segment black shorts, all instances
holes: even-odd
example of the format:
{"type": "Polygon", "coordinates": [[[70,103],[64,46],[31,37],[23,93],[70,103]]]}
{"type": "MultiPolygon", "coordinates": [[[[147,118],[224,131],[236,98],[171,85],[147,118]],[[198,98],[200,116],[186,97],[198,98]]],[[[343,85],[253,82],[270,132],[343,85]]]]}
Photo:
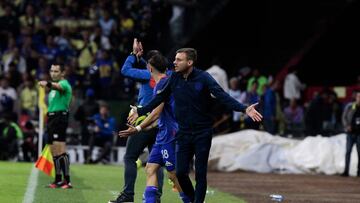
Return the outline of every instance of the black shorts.
{"type": "Polygon", "coordinates": [[[48,143],[48,144],[52,144],[54,140],[55,141],[65,142],[66,140],[66,130],[68,126],[68,122],[69,114],[67,111],[60,111],[58,112],[50,112],[46,115],[48,115],[47,125],[48,143]]]}

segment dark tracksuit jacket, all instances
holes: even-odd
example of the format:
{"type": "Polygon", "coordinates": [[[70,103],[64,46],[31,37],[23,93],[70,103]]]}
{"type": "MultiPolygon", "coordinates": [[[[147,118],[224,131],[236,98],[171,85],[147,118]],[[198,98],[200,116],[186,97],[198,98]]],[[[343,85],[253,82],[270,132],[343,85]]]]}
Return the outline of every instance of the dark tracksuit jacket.
{"type": "Polygon", "coordinates": [[[160,104],[173,93],[175,102],[175,116],[179,125],[179,130],[183,133],[197,133],[206,130],[212,129],[212,125],[213,123],[210,110],[211,104],[211,93],[219,101],[231,110],[244,112],[247,106],[240,103],[226,93],[211,76],[210,74],[204,71],[194,68],[186,80],[182,75],[176,72],[172,73],[165,86],[162,90],[159,90],[149,104],[143,107],[138,109],[138,114],[143,115],[151,111],[160,104]]]}
{"type": "Polygon", "coordinates": [[[163,89],[156,92],[156,96],[152,99],[148,105],[138,109],[139,116],[151,111],[168,98],[172,93],[174,98],[175,104],[174,113],[179,126],[179,130],[176,137],[177,141],[176,160],[176,173],[180,184],[185,194],[190,198],[192,202],[199,203],[204,201],[207,185],[206,177],[209,152],[211,145],[213,120],[210,112],[212,100],[211,94],[219,101],[231,110],[244,112],[247,106],[238,102],[226,93],[217,83],[210,74],[204,71],[194,68],[186,80],[181,74],[175,72],[171,75],[163,89]],[[188,176],[189,170],[189,166],[191,159],[195,154],[196,182],[196,190],[194,191],[192,184],[188,176]]]}

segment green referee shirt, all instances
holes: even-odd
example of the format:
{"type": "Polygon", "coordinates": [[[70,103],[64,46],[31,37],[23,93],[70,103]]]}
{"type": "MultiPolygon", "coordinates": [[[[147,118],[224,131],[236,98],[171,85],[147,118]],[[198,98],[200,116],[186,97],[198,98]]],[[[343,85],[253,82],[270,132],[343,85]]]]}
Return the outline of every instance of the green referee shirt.
{"type": "Polygon", "coordinates": [[[71,86],[67,80],[63,79],[64,80],[60,80],[58,83],[61,87],[64,90],[62,91],[61,91],[53,89],[49,92],[48,99],[48,112],[64,111],[68,111],[72,96],[72,90],[71,86]]]}

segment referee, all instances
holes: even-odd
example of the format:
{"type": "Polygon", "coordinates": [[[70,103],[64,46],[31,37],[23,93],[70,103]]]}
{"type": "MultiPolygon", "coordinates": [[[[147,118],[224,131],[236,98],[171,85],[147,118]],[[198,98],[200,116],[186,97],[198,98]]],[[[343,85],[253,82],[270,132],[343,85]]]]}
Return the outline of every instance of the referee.
{"type": "Polygon", "coordinates": [[[72,98],[72,89],[68,81],[64,77],[65,72],[63,66],[51,64],[50,74],[52,81],[40,81],[39,84],[40,86],[49,90],[48,99],[48,117],[47,126],[48,142],[53,156],[53,160],[55,165],[56,176],[54,182],[48,185],[49,188],[59,188],[68,189],[72,188],[70,177],[69,165],[70,166],[69,156],[66,152],[66,131],[68,124],[69,113],[68,109],[72,98]],[[63,173],[64,179],[62,182],[62,174],[63,173]]]}

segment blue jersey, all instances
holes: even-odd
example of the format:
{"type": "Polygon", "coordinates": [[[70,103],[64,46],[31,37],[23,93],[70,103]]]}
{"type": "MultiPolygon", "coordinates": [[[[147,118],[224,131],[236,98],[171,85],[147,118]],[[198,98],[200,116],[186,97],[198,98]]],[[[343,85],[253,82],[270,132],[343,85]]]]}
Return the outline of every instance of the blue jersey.
{"type": "Polygon", "coordinates": [[[153,87],[154,89],[155,83],[155,82],[151,75],[150,71],[146,69],[146,61],[142,59],[141,59],[139,63],[136,62],[136,56],[132,55],[129,55],[123,65],[121,72],[124,76],[132,78],[136,80],[137,81],[141,82],[141,85],[139,90],[138,99],[138,104],[142,106],[148,104],[152,97],[153,87]],[[138,67],[140,68],[135,68],[136,65],[140,66],[138,67]]]}
{"type": "MultiPolygon", "coordinates": [[[[162,111],[158,120],[158,126],[159,130],[156,139],[156,144],[166,144],[173,141],[178,130],[178,125],[175,119],[174,110],[174,106],[175,102],[173,96],[170,96],[166,101],[165,99],[164,107],[162,111]]],[[[163,78],[159,81],[154,89],[154,95],[156,95],[158,91],[161,91],[166,83],[168,76],[163,78]]]]}

